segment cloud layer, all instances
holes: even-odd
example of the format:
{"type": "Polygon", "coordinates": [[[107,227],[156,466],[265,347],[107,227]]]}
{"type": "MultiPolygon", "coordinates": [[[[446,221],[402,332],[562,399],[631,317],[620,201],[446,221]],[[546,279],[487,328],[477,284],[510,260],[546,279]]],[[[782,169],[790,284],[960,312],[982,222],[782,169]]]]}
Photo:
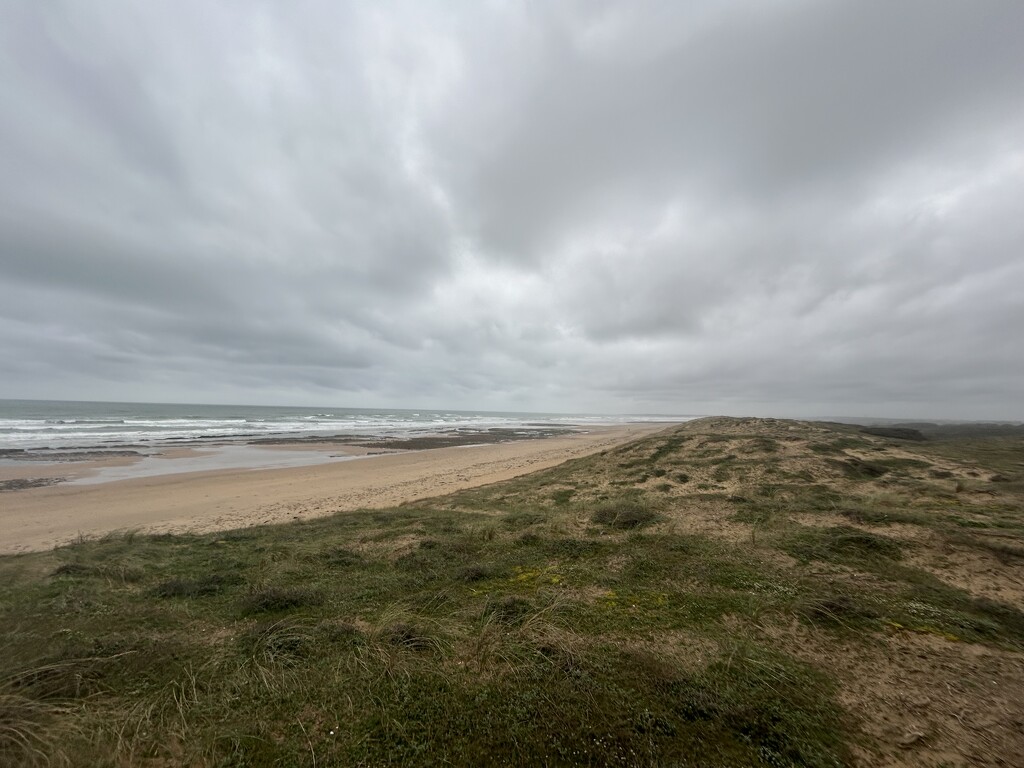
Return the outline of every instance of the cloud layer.
{"type": "Polygon", "coordinates": [[[511,409],[1020,418],[1024,376],[1024,47],[1021,3],[743,1],[690,2],[278,3],[4,3],[0,16],[0,396],[511,409]]]}

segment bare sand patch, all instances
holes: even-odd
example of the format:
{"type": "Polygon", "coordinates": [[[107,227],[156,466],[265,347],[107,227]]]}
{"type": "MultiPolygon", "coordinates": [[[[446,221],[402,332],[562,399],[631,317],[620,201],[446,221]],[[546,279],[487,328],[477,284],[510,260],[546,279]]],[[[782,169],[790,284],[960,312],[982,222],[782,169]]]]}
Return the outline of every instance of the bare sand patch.
{"type": "Polygon", "coordinates": [[[795,622],[787,627],[760,627],[762,632],[787,651],[835,674],[839,700],[856,718],[858,728],[867,740],[854,748],[856,766],[895,768],[906,766],[1016,766],[1019,755],[1024,754],[1024,719],[1021,714],[1019,692],[1024,682],[1024,657],[1019,653],[949,640],[933,635],[900,631],[867,642],[826,637],[795,622]]]}

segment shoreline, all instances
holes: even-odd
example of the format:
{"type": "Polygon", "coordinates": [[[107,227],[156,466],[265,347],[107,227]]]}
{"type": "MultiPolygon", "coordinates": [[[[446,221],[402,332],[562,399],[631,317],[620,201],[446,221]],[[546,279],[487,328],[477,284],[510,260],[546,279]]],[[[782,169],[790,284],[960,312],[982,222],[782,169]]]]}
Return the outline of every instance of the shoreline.
{"type": "MultiPolygon", "coordinates": [[[[674,426],[664,422],[641,422],[605,427],[586,427],[586,431],[489,443],[467,443],[415,450],[383,451],[371,456],[369,448],[360,448],[365,453],[303,466],[271,468],[235,467],[159,474],[90,484],[63,482],[2,492],[0,555],[37,551],[121,530],[155,533],[207,532],[283,522],[363,508],[382,508],[504,480],[607,449],[674,426]]],[[[132,457],[119,457],[106,461],[69,464],[34,464],[0,467],[0,480],[53,477],[75,473],[80,478],[118,463],[131,465],[132,457]]],[[[343,444],[308,443],[274,448],[300,454],[346,448],[343,444]]],[[[151,460],[165,462],[187,461],[190,450],[151,460]]],[[[193,449],[206,446],[175,446],[193,449]]]]}
{"type": "Polygon", "coordinates": [[[534,424],[525,429],[497,428],[458,428],[402,435],[376,434],[283,434],[253,438],[214,438],[183,441],[173,440],[152,444],[54,446],[19,449],[0,449],[0,492],[37,480],[48,480],[47,484],[67,483],[92,484],[171,474],[204,472],[215,470],[261,470],[314,465],[369,456],[446,447],[466,447],[569,435],[589,430],[573,425],[555,426],[534,424]]]}

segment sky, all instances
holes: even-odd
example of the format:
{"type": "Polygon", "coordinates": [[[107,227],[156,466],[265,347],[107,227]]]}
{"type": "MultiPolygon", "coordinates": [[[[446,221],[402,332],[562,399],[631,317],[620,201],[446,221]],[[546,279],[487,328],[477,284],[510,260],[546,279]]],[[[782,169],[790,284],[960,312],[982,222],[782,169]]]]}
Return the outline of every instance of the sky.
{"type": "Polygon", "coordinates": [[[1024,5],[1020,0],[834,0],[340,2],[241,0],[68,1],[0,0],[0,397],[20,398],[637,413],[1024,419],[1024,5]]]}

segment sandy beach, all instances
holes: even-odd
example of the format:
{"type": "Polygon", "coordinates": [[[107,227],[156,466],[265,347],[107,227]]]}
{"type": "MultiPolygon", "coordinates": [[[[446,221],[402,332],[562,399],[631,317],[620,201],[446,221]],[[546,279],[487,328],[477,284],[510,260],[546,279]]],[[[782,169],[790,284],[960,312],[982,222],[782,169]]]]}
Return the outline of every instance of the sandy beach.
{"type": "MultiPolygon", "coordinates": [[[[665,422],[590,428],[586,433],[484,445],[453,447],[370,456],[308,466],[253,470],[236,468],[159,475],[92,484],[65,483],[0,492],[0,554],[45,550],[83,537],[93,537],[120,530],[137,530],[143,532],[206,532],[320,516],[347,510],[384,507],[508,479],[606,449],[667,428],[665,422]]],[[[131,460],[117,459],[68,465],[4,466],[0,479],[87,476],[112,465],[131,466],[131,460]]],[[[191,453],[183,451],[160,461],[188,461],[191,453]]],[[[338,449],[314,444],[293,450],[324,451],[338,449]]]]}

